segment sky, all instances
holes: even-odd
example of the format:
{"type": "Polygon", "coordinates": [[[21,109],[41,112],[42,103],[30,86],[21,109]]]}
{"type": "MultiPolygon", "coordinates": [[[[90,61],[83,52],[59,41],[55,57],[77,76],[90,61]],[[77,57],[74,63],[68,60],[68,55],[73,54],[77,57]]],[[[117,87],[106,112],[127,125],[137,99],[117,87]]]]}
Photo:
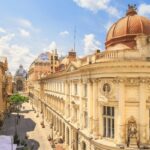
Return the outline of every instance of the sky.
{"type": "Polygon", "coordinates": [[[138,13],[143,16],[150,17],[150,4],[149,0],[4,0],[0,0],[0,56],[5,56],[8,60],[9,70],[13,75],[21,63],[27,71],[29,66],[38,55],[46,51],[50,51],[54,49],[58,50],[59,55],[66,55],[74,46],[74,36],[75,34],[76,51],[78,56],[82,56],[87,55],[93,52],[97,49],[100,49],[102,52],[105,48],[105,38],[108,30],[112,24],[120,18],[124,16],[128,7],[128,4],[136,4],[138,13]]]}

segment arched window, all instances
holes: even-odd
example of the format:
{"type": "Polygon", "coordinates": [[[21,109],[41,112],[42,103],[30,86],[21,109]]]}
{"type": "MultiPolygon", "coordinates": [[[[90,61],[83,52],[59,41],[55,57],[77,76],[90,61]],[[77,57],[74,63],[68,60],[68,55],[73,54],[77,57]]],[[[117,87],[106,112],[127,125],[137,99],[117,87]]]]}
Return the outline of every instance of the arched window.
{"type": "Polygon", "coordinates": [[[86,143],[84,142],[82,142],[82,150],[86,150],[86,143]]]}
{"type": "Polygon", "coordinates": [[[16,84],[17,90],[18,91],[23,91],[23,84],[22,80],[17,80],[17,86],[16,84]]]}

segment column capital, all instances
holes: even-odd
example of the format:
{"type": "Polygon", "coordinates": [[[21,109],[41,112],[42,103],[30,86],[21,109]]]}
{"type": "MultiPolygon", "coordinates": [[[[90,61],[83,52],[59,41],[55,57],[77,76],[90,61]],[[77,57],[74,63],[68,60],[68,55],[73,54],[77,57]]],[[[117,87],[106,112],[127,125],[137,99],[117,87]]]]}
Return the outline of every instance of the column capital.
{"type": "Polygon", "coordinates": [[[83,79],[79,79],[79,81],[78,79],[79,83],[83,83],[83,79]]]}
{"type": "Polygon", "coordinates": [[[88,78],[87,81],[88,84],[91,84],[92,83],[92,79],[90,78],[88,78]]]}
{"type": "Polygon", "coordinates": [[[92,79],[91,79],[93,83],[98,83],[99,80],[96,78],[92,79]]]}

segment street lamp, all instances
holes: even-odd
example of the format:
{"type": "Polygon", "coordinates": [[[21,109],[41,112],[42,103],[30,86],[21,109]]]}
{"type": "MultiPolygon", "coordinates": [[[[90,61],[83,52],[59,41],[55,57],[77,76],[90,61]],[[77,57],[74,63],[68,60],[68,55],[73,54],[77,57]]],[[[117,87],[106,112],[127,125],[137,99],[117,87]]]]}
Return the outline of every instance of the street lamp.
{"type": "Polygon", "coordinates": [[[37,113],[36,117],[38,118],[39,116],[39,112],[37,108],[37,113]]]}

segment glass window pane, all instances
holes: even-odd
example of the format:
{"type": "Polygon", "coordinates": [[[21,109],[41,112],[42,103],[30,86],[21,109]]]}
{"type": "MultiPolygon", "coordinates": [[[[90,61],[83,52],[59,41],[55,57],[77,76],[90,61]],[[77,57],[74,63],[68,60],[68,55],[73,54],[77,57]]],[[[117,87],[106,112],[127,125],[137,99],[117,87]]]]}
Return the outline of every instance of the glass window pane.
{"type": "Polygon", "coordinates": [[[104,106],[103,109],[103,115],[106,115],[106,106],[104,106]]]}
{"type": "Polygon", "coordinates": [[[112,138],[114,138],[114,119],[112,119],[112,138]]]}
{"type": "Polygon", "coordinates": [[[110,116],[111,114],[111,108],[109,107],[107,107],[107,115],[110,116]]]}
{"type": "Polygon", "coordinates": [[[112,116],[114,116],[114,107],[112,107],[112,116]]]}
{"type": "Polygon", "coordinates": [[[112,119],[108,118],[108,132],[107,136],[110,137],[111,135],[111,120],[112,119]]]}
{"type": "Polygon", "coordinates": [[[104,137],[114,138],[115,129],[114,126],[114,110],[115,112],[114,107],[104,106],[103,109],[103,113],[104,117],[103,115],[103,120],[104,132],[103,130],[104,137]]]}
{"type": "Polygon", "coordinates": [[[104,133],[104,137],[106,137],[106,119],[105,117],[103,121],[104,133]]]}

